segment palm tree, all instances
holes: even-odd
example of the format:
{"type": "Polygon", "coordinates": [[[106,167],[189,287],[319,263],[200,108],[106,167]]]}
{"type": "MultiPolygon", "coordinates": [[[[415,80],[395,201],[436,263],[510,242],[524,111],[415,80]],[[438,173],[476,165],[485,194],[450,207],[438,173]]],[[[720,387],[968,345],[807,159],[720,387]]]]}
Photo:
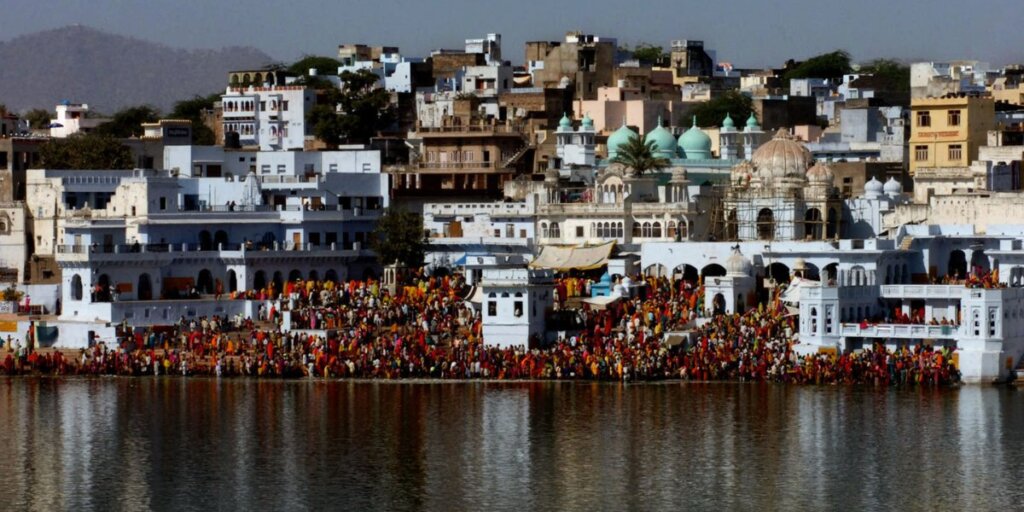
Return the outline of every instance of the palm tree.
{"type": "Polygon", "coordinates": [[[655,141],[644,142],[639,135],[634,134],[628,141],[618,147],[616,155],[611,161],[622,165],[632,170],[633,176],[638,177],[649,171],[662,169],[670,165],[670,161],[666,158],[655,156],[655,141]]]}

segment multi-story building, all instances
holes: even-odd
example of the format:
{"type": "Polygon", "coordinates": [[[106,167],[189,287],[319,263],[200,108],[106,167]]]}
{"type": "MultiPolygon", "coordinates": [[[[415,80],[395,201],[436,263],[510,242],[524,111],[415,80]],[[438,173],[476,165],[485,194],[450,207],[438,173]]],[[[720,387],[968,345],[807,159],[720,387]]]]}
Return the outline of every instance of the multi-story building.
{"type": "Polygon", "coordinates": [[[909,141],[910,173],[914,177],[920,169],[966,167],[978,157],[978,148],[986,144],[988,131],[995,127],[994,100],[989,97],[957,95],[943,98],[918,98],[912,100],[910,113],[911,133],[909,141]]]}
{"type": "Polygon", "coordinates": [[[89,108],[88,104],[76,104],[65,101],[55,107],[56,117],[51,119],[50,128],[50,136],[56,138],[64,138],[70,135],[81,132],[85,133],[110,120],[105,118],[88,117],[89,108]]]}
{"type": "Polygon", "coordinates": [[[568,32],[563,42],[553,42],[539,41],[526,43],[526,60],[532,73],[534,86],[548,88],[562,86],[564,79],[573,86],[576,98],[588,100],[596,98],[599,87],[612,85],[618,49],[617,40],[576,32],[568,32]]]}
{"type": "Polygon", "coordinates": [[[223,117],[224,144],[230,146],[255,147],[265,151],[303,149],[307,135],[306,117],[316,102],[315,90],[303,86],[285,85],[276,85],[267,87],[228,88],[221,98],[223,117]]]}

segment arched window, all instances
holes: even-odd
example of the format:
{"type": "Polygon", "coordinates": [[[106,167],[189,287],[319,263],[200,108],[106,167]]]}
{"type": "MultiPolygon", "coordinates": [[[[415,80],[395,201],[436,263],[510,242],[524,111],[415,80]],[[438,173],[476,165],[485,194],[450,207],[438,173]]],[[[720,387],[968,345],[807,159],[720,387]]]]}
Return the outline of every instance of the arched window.
{"type": "Polygon", "coordinates": [[[541,230],[541,237],[546,239],[549,235],[548,224],[542,222],[540,226],[541,230]]]}
{"type": "Polygon", "coordinates": [[[632,236],[635,237],[641,237],[642,235],[642,225],[638,222],[634,222],[633,225],[632,232],[632,236]]]}
{"type": "Polygon", "coordinates": [[[677,235],[677,225],[675,221],[669,221],[667,224],[667,236],[670,238],[675,239],[677,235]]]}
{"type": "Polygon", "coordinates": [[[662,235],[662,227],[660,222],[654,222],[652,228],[652,237],[656,238],[660,238],[662,235]]]}
{"type": "Polygon", "coordinates": [[[78,301],[82,301],[83,291],[83,287],[82,280],[79,274],[74,274],[72,278],[71,285],[71,296],[72,300],[78,301]]]}
{"type": "Polygon", "coordinates": [[[559,224],[556,222],[554,222],[550,224],[550,237],[553,238],[559,238],[561,237],[559,224]]]}
{"type": "Polygon", "coordinates": [[[618,222],[620,223],[617,223],[616,236],[617,238],[621,238],[624,237],[624,225],[622,222],[618,222]]]}
{"type": "Polygon", "coordinates": [[[775,232],[774,219],[772,209],[764,208],[759,211],[757,218],[757,228],[758,238],[762,240],[773,240],[775,232]]]}

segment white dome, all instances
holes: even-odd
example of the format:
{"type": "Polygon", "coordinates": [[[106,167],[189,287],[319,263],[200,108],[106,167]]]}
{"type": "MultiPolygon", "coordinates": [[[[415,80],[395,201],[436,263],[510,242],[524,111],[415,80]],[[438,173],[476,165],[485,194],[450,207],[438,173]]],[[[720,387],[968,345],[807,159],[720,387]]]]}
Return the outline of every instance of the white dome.
{"type": "Polygon", "coordinates": [[[757,169],[758,173],[766,182],[775,178],[794,177],[804,178],[811,161],[811,155],[805,146],[796,140],[789,134],[783,130],[779,130],[773,139],[762,145],[755,151],[751,158],[752,163],[757,169]]]}
{"type": "Polygon", "coordinates": [[[870,198],[877,198],[882,194],[884,189],[884,185],[874,177],[872,177],[871,180],[866,183],[864,187],[864,191],[865,197],[870,198]]]}
{"type": "Polygon", "coordinates": [[[834,174],[831,168],[827,165],[823,163],[817,163],[806,172],[806,176],[809,182],[823,184],[832,185],[834,178],[834,174]]]}
{"type": "Polygon", "coordinates": [[[749,259],[744,257],[737,246],[732,249],[732,254],[727,260],[725,265],[728,276],[749,276],[753,267],[749,259]]]}
{"type": "Polygon", "coordinates": [[[898,196],[903,192],[901,183],[894,179],[895,178],[890,177],[888,181],[884,185],[883,190],[886,195],[891,196],[898,196]]]}

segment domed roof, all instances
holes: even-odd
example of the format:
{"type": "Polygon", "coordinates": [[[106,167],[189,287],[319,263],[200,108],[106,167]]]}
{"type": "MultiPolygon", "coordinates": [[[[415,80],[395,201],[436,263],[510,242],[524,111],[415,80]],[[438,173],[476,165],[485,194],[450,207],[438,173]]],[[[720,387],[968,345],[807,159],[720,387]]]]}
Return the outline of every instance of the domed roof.
{"type": "Polygon", "coordinates": [[[865,184],[864,189],[865,197],[872,198],[877,198],[883,193],[884,189],[884,185],[873,176],[872,176],[871,180],[865,184]]]}
{"type": "Polygon", "coordinates": [[[662,126],[662,119],[659,115],[657,123],[657,127],[650,131],[646,136],[644,140],[645,144],[654,142],[654,156],[664,158],[671,158],[675,156],[677,147],[676,139],[667,129],[662,126]]]}
{"type": "Polygon", "coordinates": [[[617,155],[617,151],[620,146],[629,142],[631,138],[638,136],[638,134],[625,125],[626,124],[624,119],[622,126],[610,135],[607,141],[608,157],[613,158],[617,155]]]}
{"type": "Polygon", "coordinates": [[[752,129],[758,129],[760,128],[754,113],[752,112],[746,122],[746,127],[752,129]]]}
{"type": "Polygon", "coordinates": [[[582,129],[587,130],[594,130],[594,124],[593,120],[589,117],[589,113],[585,113],[585,114],[582,120],[582,129]]]}
{"type": "Polygon", "coordinates": [[[711,157],[711,152],[712,142],[710,136],[698,127],[694,115],[692,127],[682,134],[678,140],[678,144],[684,152],[684,157],[689,160],[703,159],[707,159],[711,157]]]}
{"type": "Polygon", "coordinates": [[[559,131],[566,131],[571,129],[572,125],[571,121],[566,113],[564,113],[563,116],[559,122],[558,127],[559,125],[559,131]]]}
{"type": "Polygon", "coordinates": [[[814,165],[806,172],[806,176],[809,182],[814,183],[831,184],[834,179],[834,174],[831,168],[827,164],[819,162],[814,165]]]}
{"type": "Polygon", "coordinates": [[[901,194],[903,190],[901,183],[894,179],[895,178],[890,177],[888,181],[884,184],[883,191],[886,195],[893,196],[897,196],[901,194]]]}
{"type": "Polygon", "coordinates": [[[722,127],[723,128],[730,129],[735,128],[735,124],[730,114],[727,114],[727,115],[723,122],[722,127]]]}
{"type": "Polygon", "coordinates": [[[790,134],[780,129],[772,139],[759,147],[753,154],[751,159],[759,174],[762,178],[804,177],[811,162],[811,155],[805,146],[796,140],[790,134]]]}
{"type": "Polygon", "coordinates": [[[749,259],[743,256],[738,246],[733,247],[731,256],[727,259],[725,265],[727,276],[749,276],[753,267],[749,259]]]}

